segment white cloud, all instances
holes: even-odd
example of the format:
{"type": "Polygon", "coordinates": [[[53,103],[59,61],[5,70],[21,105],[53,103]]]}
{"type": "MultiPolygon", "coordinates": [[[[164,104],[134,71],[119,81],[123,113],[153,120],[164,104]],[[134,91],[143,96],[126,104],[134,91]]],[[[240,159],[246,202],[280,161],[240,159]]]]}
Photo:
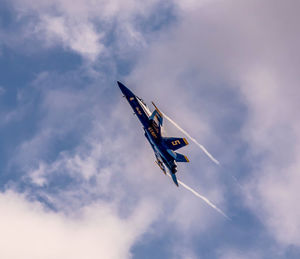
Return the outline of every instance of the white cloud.
{"type": "Polygon", "coordinates": [[[38,1],[34,0],[14,0],[13,3],[19,17],[33,17],[23,24],[24,29],[29,38],[35,37],[49,47],[60,45],[77,53],[87,60],[92,61],[96,61],[99,56],[106,56],[108,51],[112,51],[116,52],[117,50],[109,50],[112,46],[106,45],[107,41],[107,37],[114,29],[118,34],[119,47],[134,47],[145,44],[143,36],[136,27],[136,16],[148,17],[159,2],[159,0],[144,1],[128,0],[124,1],[118,0],[87,0],[77,0],[75,1],[63,0],[38,1]]]}
{"type": "MultiPolygon", "coordinates": [[[[144,86],[136,90],[138,95],[149,98],[160,96],[162,110],[172,109],[176,119],[203,142],[222,163],[222,158],[227,158],[231,164],[240,163],[239,143],[231,143],[225,146],[225,140],[216,135],[211,124],[219,120],[234,124],[235,108],[225,109],[232,104],[231,98],[238,98],[247,109],[243,114],[243,132],[223,131],[237,136],[238,140],[248,144],[248,163],[252,162],[254,170],[249,173],[250,182],[247,186],[249,191],[248,202],[255,213],[268,228],[273,237],[284,244],[299,245],[300,235],[300,212],[297,206],[299,194],[299,166],[300,126],[297,120],[299,105],[298,75],[299,61],[298,48],[299,42],[298,3],[290,1],[282,3],[278,1],[210,1],[206,6],[194,1],[177,3],[182,10],[176,27],[162,33],[150,47],[128,79],[129,86],[144,86]],[[237,96],[230,95],[233,91],[237,96]]],[[[120,182],[124,186],[116,190],[126,193],[131,190],[141,199],[151,194],[163,203],[156,205],[166,204],[172,198],[168,220],[184,233],[190,235],[189,231],[197,233],[211,226],[211,215],[208,208],[199,208],[194,200],[180,191],[175,192],[161,183],[149,161],[150,151],[136,144],[136,140],[121,114],[109,117],[112,124],[104,124],[104,129],[114,129],[113,121],[120,120],[125,125],[121,137],[116,139],[114,133],[104,141],[93,141],[97,144],[86,151],[81,145],[74,153],[61,153],[53,163],[40,163],[30,173],[33,183],[40,185],[46,184],[51,173],[66,171],[75,178],[78,176],[86,182],[94,177],[99,179],[95,187],[101,186],[100,191],[111,194],[111,187],[118,187],[116,182],[111,184],[112,177],[119,177],[120,182]],[[99,160],[110,155],[109,166],[99,166],[99,160]],[[135,188],[146,181],[149,186],[143,185],[142,191],[135,188]],[[106,147],[104,152],[97,150],[102,144],[106,147]],[[129,164],[137,158],[139,163],[129,164]],[[134,147],[128,152],[128,146],[134,147]],[[119,172],[126,172],[125,176],[119,172]]],[[[71,49],[92,60],[105,51],[102,41],[105,37],[96,25],[102,22],[107,29],[114,19],[118,20],[119,31],[127,35],[126,44],[133,45],[137,42],[143,43],[143,36],[136,30],[130,18],[139,13],[147,15],[156,2],[112,1],[92,2],[76,1],[24,1],[21,6],[29,12],[36,12],[39,16],[37,31],[46,33],[48,41],[71,49]]],[[[210,193],[210,199],[222,202],[224,189],[213,169],[200,161],[199,155],[191,146],[190,153],[197,154],[191,168],[198,170],[189,174],[179,173],[180,177],[203,185],[200,189],[210,193]]],[[[22,152],[38,150],[29,155],[35,158],[38,152],[47,149],[44,139],[48,132],[42,127],[34,139],[25,143],[22,152]]],[[[63,109],[75,110],[61,100],[54,107],[55,113],[47,115],[48,120],[51,116],[64,118],[63,109]]],[[[54,100],[63,93],[58,91],[45,100],[44,106],[49,108],[54,100]]],[[[240,251],[229,251],[225,258],[241,258],[240,251]]],[[[98,112],[96,117],[103,119],[107,114],[100,116],[98,112]]],[[[75,97],[74,103],[81,102],[75,97]]],[[[47,119],[44,127],[49,126],[47,119]]],[[[90,134],[91,139],[97,135],[90,134]]]]}
{"type": "Polygon", "coordinates": [[[40,37],[46,37],[46,43],[50,45],[50,46],[55,44],[60,43],[65,47],[68,48],[93,61],[104,51],[104,46],[101,42],[102,35],[100,33],[96,32],[92,23],[88,22],[83,23],[74,21],[70,21],[63,17],[54,17],[46,16],[42,18],[40,23],[36,29],[38,34],[41,34],[40,37]]]}
{"type": "MultiPolygon", "coordinates": [[[[194,119],[188,118],[186,123],[180,123],[194,130],[211,121],[224,120],[225,115],[230,122],[238,111],[232,110],[222,110],[231,102],[226,95],[217,100],[218,94],[233,91],[245,107],[244,126],[238,137],[248,144],[247,157],[243,157],[254,169],[247,180],[250,199],[251,208],[267,227],[274,238],[286,245],[300,245],[300,212],[298,204],[300,194],[298,186],[299,178],[300,125],[298,120],[299,102],[299,75],[298,71],[300,58],[298,48],[300,38],[298,9],[300,4],[295,1],[282,2],[278,1],[211,1],[209,5],[201,6],[191,3],[185,11],[178,26],[160,38],[159,42],[152,45],[148,55],[141,60],[139,66],[131,76],[129,81],[136,85],[141,84],[148,86],[147,92],[148,96],[159,93],[164,100],[173,99],[172,105],[177,117],[182,119],[198,108],[199,114],[194,119]],[[212,88],[217,84],[219,88],[212,88]],[[207,108],[202,112],[202,107],[207,108]]],[[[240,155],[231,152],[230,163],[235,164],[241,161],[240,155]]],[[[234,148],[235,142],[219,149],[221,155],[234,148]]],[[[217,139],[216,144],[220,147],[224,144],[221,139],[217,139]]],[[[202,136],[211,140],[213,136],[209,133],[202,136]]]]}
{"type": "Polygon", "coordinates": [[[252,75],[251,80],[245,81],[249,83],[244,90],[248,94],[252,115],[244,132],[249,139],[254,155],[263,157],[262,161],[258,164],[254,173],[255,178],[248,186],[248,191],[255,197],[250,199],[252,207],[254,207],[261,219],[266,223],[270,230],[282,243],[287,244],[300,245],[300,211],[297,206],[300,193],[297,183],[300,181],[300,177],[298,173],[300,166],[299,153],[300,155],[300,124],[295,118],[298,109],[300,109],[299,102],[289,95],[292,91],[298,97],[300,93],[293,85],[287,86],[288,82],[291,78],[287,81],[276,72],[261,71],[255,74],[255,79],[252,75]]]}
{"type": "Polygon", "coordinates": [[[37,185],[39,186],[43,186],[46,182],[45,175],[45,165],[44,163],[40,163],[38,168],[33,170],[30,173],[29,171],[29,176],[32,182],[37,185]]]}
{"type": "Polygon", "coordinates": [[[243,132],[244,138],[248,142],[252,152],[254,167],[252,178],[248,187],[251,206],[275,238],[283,244],[300,246],[300,210],[297,205],[300,194],[297,183],[300,179],[298,172],[300,167],[300,161],[299,157],[300,151],[300,125],[297,119],[297,112],[300,108],[299,99],[300,93],[298,85],[300,84],[298,73],[295,69],[299,64],[299,55],[294,44],[295,40],[299,42],[298,14],[294,11],[300,6],[297,2],[289,1],[284,3],[277,2],[271,9],[260,6],[258,2],[251,6],[250,12],[258,10],[255,21],[248,17],[247,25],[253,28],[250,34],[253,38],[258,37],[252,48],[257,48],[253,56],[252,63],[245,60],[239,70],[240,89],[246,98],[249,111],[249,116],[243,132]],[[257,158],[261,162],[255,162],[257,158]],[[284,29],[288,27],[288,32],[284,29]],[[255,27],[258,22],[259,26],[255,27]]]}
{"type": "Polygon", "coordinates": [[[1,258],[19,259],[24,258],[40,259],[41,258],[55,258],[59,259],[72,258],[77,259],[92,258],[131,258],[130,249],[132,245],[145,231],[155,216],[155,210],[150,202],[145,202],[137,205],[131,214],[126,218],[122,218],[119,214],[117,208],[113,205],[102,202],[92,204],[77,211],[73,211],[71,216],[61,213],[47,210],[37,201],[28,201],[23,195],[17,194],[12,191],[7,191],[0,194],[0,205],[1,213],[0,218],[1,236],[0,253],[1,258]]]}

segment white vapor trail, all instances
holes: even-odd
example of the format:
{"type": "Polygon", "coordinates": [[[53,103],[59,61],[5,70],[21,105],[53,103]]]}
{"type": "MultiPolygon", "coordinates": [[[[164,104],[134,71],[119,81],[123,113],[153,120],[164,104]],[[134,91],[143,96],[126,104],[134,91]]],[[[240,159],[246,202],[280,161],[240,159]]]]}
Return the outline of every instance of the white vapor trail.
{"type": "MultiPolygon", "coordinates": [[[[165,118],[169,121],[178,129],[184,134],[199,147],[200,147],[205,154],[215,163],[218,165],[220,164],[218,160],[213,157],[206,149],[203,145],[202,145],[194,138],[183,129],[174,121],[169,117],[166,114],[162,113],[165,118]]],[[[177,180],[179,184],[188,190],[208,204],[208,205],[214,209],[226,218],[230,220],[230,218],[220,209],[205,197],[203,196],[187,185],[179,180],[177,180]]],[[[171,176],[168,172],[168,176],[171,177],[171,176]]]]}
{"type": "Polygon", "coordinates": [[[168,120],[178,129],[184,134],[199,147],[200,147],[205,154],[215,163],[218,165],[220,164],[218,160],[213,157],[206,149],[204,146],[199,143],[196,139],[191,136],[175,122],[169,117],[164,113],[162,113],[167,120],[168,120]]]}
{"type": "MultiPolygon", "coordinates": [[[[177,179],[178,183],[188,190],[191,191],[194,195],[198,197],[208,204],[208,205],[214,209],[226,218],[230,220],[230,218],[220,209],[205,197],[200,194],[190,187],[181,181],[177,179]]],[[[171,176],[168,172],[167,174],[171,179],[171,176]]]]}
{"type": "Polygon", "coordinates": [[[221,214],[226,218],[230,220],[230,218],[220,209],[205,197],[201,195],[193,189],[185,184],[179,180],[177,180],[179,184],[180,184],[185,188],[190,191],[198,197],[202,199],[204,201],[210,206],[215,209],[215,210],[221,214]]]}

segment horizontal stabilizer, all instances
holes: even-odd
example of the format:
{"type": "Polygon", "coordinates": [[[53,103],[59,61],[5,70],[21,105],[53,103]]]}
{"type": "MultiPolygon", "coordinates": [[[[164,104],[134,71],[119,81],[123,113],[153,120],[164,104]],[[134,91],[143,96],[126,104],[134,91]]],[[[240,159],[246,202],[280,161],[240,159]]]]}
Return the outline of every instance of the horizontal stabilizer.
{"type": "Polygon", "coordinates": [[[184,138],[167,137],[165,138],[163,138],[164,143],[167,147],[167,148],[172,150],[176,150],[185,146],[189,144],[188,143],[186,139],[184,138]]]}
{"type": "Polygon", "coordinates": [[[177,163],[178,162],[189,162],[188,158],[184,155],[176,152],[174,152],[176,155],[175,159],[177,163]]]}

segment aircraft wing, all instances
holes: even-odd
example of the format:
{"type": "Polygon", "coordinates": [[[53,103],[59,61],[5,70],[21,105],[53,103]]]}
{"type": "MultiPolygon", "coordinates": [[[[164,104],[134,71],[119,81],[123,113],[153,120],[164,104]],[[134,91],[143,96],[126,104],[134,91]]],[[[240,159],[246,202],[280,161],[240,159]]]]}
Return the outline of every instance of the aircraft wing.
{"type": "Polygon", "coordinates": [[[170,149],[174,151],[187,145],[188,145],[188,143],[186,139],[184,138],[168,137],[164,137],[163,140],[164,143],[167,148],[170,149]]]}

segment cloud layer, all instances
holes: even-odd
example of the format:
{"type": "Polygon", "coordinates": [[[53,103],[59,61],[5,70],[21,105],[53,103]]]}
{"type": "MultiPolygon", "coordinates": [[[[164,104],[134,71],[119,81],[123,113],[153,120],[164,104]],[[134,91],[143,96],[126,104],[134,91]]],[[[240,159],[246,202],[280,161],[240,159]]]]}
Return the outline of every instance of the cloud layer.
{"type": "Polygon", "coordinates": [[[106,257],[104,258],[131,258],[130,250],[131,246],[144,231],[155,216],[155,211],[147,204],[139,204],[128,218],[124,218],[120,217],[117,208],[108,203],[97,203],[83,208],[79,211],[73,211],[71,215],[66,215],[60,212],[51,212],[45,208],[41,203],[29,201],[22,195],[9,191],[0,194],[0,207],[2,212],[0,217],[1,233],[1,243],[0,256],[3,258],[59,258],[73,258],[77,259],[106,257]]]}
{"type": "MultiPolygon", "coordinates": [[[[11,51],[7,59],[28,67],[29,78],[15,84],[0,81],[0,100],[13,100],[1,114],[5,115],[0,127],[1,132],[10,137],[4,152],[8,158],[7,166],[2,168],[8,178],[0,198],[3,246],[1,257],[8,258],[69,258],[129,258],[145,251],[158,249],[162,258],[210,257],[233,258],[279,258],[285,256],[294,257],[289,248],[296,247],[295,259],[300,245],[300,212],[298,205],[300,126],[298,121],[299,99],[299,5],[297,1],[178,1],[101,1],[15,0],[10,3],[15,29],[1,29],[3,53],[11,51]],[[194,136],[220,161],[222,167],[215,167],[193,144],[183,151],[192,160],[189,166],[180,166],[179,178],[209,198],[233,218],[233,223],[225,223],[221,217],[180,188],[175,190],[168,178],[161,174],[152,161],[152,150],[146,145],[140,126],[115,85],[115,80],[121,80],[148,102],[154,100],[159,107],[194,136]],[[50,57],[45,58],[48,66],[43,66],[42,53],[57,53],[57,61],[50,67],[50,57]],[[237,178],[241,185],[232,184],[231,175],[237,178]],[[22,230],[18,236],[13,235],[16,226],[22,230]],[[25,63],[27,59],[38,59],[37,63],[25,63]],[[184,245],[178,249],[178,240],[184,245]]],[[[176,136],[182,135],[165,121],[167,134],[176,136]]]]}

